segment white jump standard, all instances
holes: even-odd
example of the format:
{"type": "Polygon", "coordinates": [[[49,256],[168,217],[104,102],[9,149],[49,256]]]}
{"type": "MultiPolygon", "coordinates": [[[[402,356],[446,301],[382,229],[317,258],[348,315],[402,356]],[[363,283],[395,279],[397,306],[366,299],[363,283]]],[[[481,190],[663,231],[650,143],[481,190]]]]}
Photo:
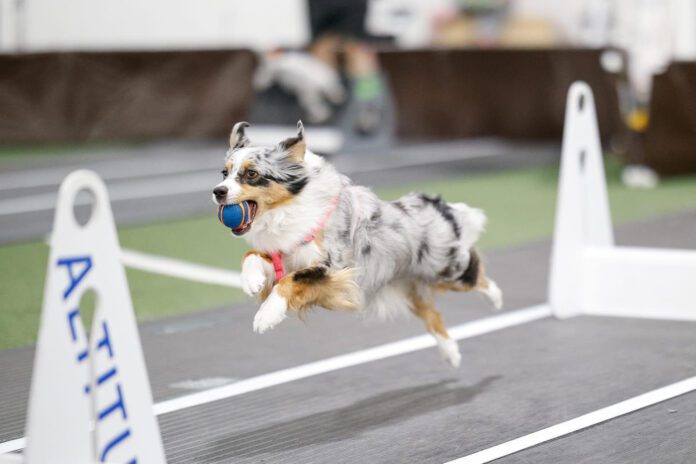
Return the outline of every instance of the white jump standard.
{"type": "MultiPolygon", "coordinates": [[[[157,422],[153,413],[151,393],[125,273],[121,262],[120,249],[106,188],[97,175],[87,171],[78,171],[69,175],[60,187],[50,251],[40,328],[36,350],[27,421],[27,442],[23,462],[30,464],[90,464],[99,462],[164,464],[165,458],[157,422]],[[88,190],[94,197],[92,216],[87,225],[79,226],[72,211],[79,190],[88,190]],[[79,305],[82,296],[88,288],[96,292],[97,301],[89,340],[83,326],[79,305]]],[[[0,462],[22,462],[16,457],[0,457],[0,462]]]]}
{"type": "Polygon", "coordinates": [[[549,302],[556,316],[560,318],[584,314],[666,319],[696,320],[696,251],[615,246],[608,199],[601,147],[592,92],[587,84],[578,81],[570,89],[567,101],[562,157],[549,287],[549,302]]]}

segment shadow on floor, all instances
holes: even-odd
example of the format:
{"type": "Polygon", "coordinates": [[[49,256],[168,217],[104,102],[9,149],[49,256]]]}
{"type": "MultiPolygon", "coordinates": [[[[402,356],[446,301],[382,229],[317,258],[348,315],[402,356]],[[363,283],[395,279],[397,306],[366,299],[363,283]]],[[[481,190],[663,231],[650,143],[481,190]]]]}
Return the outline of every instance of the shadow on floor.
{"type": "Polygon", "coordinates": [[[196,462],[227,462],[232,458],[249,457],[267,453],[280,453],[311,445],[344,440],[381,427],[407,420],[413,417],[458,405],[468,402],[487,389],[500,376],[490,376],[473,385],[458,385],[456,381],[443,381],[436,383],[396,390],[370,397],[343,408],[311,414],[300,418],[267,426],[239,432],[213,442],[205,454],[196,457],[196,462]]]}

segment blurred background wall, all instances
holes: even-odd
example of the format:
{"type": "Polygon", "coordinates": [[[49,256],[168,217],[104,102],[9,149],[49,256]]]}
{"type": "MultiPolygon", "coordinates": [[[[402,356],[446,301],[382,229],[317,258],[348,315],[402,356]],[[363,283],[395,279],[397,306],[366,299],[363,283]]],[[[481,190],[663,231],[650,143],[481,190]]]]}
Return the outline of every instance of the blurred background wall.
{"type": "Polygon", "coordinates": [[[2,20],[1,50],[10,52],[19,51],[26,52],[80,50],[163,50],[205,48],[245,48],[262,49],[280,46],[295,47],[305,45],[309,39],[306,2],[302,0],[258,0],[248,1],[226,0],[143,0],[68,0],[64,1],[38,0],[0,0],[0,16],[2,20]]]}
{"type": "MultiPolygon", "coordinates": [[[[680,160],[680,166],[696,169],[691,147],[696,145],[696,101],[693,96],[696,55],[696,0],[374,0],[355,0],[353,4],[365,9],[364,29],[357,41],[377,63],[366,66],[386,80],[373,79],[367,83],[393,95],[394,130],[398,139],[493,136],[545,138],[559,136],[562,125],[562,93],[574,79],[586,79],[597,93],[602,133],[616,151],[626,153],[627,162],[650,164],[667,173],[680,171],[664,160],[680,160]]],[[[326,96],[326,81],[345,86],[350,99],[361,85],[340,67],[346,50],[337,51],[328,68],[317,59],[316,46],[323,32],[316,29],[311,12],[312,0],[121,0],[0,0],[0,144],[97,140],[116,140],[222,136],[236,119],[285,113],[288,121],[302,115],[302,106],[275,107],[278,101],[326,96]],[[275,64],[280,97],[268,102],[266,89],[259,89],[257,73],[275,64]],[[315,79],[324,65],[328,78],[323,82],[315,79]],[[315,95],[302,95],[315,84],[315,95]]],[[[331,21],[338,23],[350,14],[348,1],[328,0],[313,3],[325,9],[337,8],[331,21]]],[[[323,122],[345,131],[340,114],[323,122]]],[[[328,105],[350,114],[337,99],[328,105]]],[[[367,104],[387,105],[381,97],[367,104]]]]}

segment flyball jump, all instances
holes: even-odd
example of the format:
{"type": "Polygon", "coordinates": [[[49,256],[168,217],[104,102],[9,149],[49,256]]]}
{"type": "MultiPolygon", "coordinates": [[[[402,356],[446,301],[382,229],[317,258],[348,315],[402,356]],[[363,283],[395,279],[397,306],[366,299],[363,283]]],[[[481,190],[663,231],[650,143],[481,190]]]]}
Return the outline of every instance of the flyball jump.
{"type": "MultiPolygon", "coordinates": [[[[27,440],[24,455],[0,455],[0,463],[59,464],[93,464],[98,462],[159,464],[166,462],[161,438],[153,410],[151,393],[114,222],[105,186],[97,175],[88,171],[77,171],[67,177],[60,188],[51,245],[40,330],[36,350],[27,422],[27,440]],[[81,227],[74,218],[73,209],[76,194],[83,189],[91,192],[95,199],[91,220],[81,227]],[[79,306],[81,297],[88,288],[97,293],[97,303],[89,339],[81,321],[79,306]]],[[[696,252],[690,251],[614,247],[592,92],[585,83],[575,83],[569,90],[550,281],[549,299],[555,316],[566,317],[586,313],[696,320],[696,285],[686,281],[696,275],[696,252]]],[[[244,224],[244,211],[232,209],[233,217],[221,213],[219,219],[229,227],[244,224]]]]}

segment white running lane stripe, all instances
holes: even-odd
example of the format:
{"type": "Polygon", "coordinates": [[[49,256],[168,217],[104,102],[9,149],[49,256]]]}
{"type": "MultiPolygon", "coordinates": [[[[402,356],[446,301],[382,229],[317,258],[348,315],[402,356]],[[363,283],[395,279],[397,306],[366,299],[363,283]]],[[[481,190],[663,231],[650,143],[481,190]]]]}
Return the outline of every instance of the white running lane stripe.
{"type": "MultiPolygon", "coordinates": [[[[336,356],[322,360],[253,377],[231,384],[163,401],[154,405],[154,411],[157,416],[225,399],[333,371],[413,352],[435,346],[435,341],[428,333],[406,339],[336,356]]],[[[499,315],[464,323],[449,329],[450,336],[454,339],[460,340],[478,336],[546,318],[551,316],[551,308],[544,304],[505,313],[499,315]]],[[[0,444],[0,454],[22,449],[26,443],[25,437],[0,444]]]]}
{"type": "Polygon", "coordinates": [[[0,444],[0,455],[20,450],[25,448],[27,439],[23,436],[22,438],[11,440],[0,444]]]}
{"type": "Polygon", "coordinates": [[[464,457],[447,462],[446,464],[481,464],[490,462],[549,441],[647,407],[696,390],[696,377],[692,377],[649,392],[555,425],[464,457]]]}
{"type": "MultiPolygon", "coordinates": [[[[161,198],[184,194],[200,193],[209,191],[212,198],[212,189],[219,181],[219,175],[213,169],[205,171],[166,176],[149,177],[140,177],[109,182],[107,186],[111,202],[151,198],[161,198]]],[[[491,157],[497,155],[489,153],[447,155],[441,156],[426,156],[419,159],[404,160],[395,157],[389,159],[385,162],[365,163],[361,166],[351,166],[338,170],[348,175],[361,174],[383,170],[414,167],[463,160],[491,157]]],[[[55,206],[57,196],[56,192],[50,192],[0,200],[0,216],[52,210],[55,206]]],[[[89,203],[89,199],[77,197],[75,205],[84,205],[89,203]]]]}
{"type": "Polygon", "coordinates": [[[239,272],[187,262],[170,258],[148,254],[133,250],[121,249],[121,260],[124,266],[160,275],[165,275],[191,281],[237,288],[241,288],[241,280],[239,272]]]}
{"type": "MultiPolygon", "coordinates": [[[[349,353],[247,379],[228,385],[184,396],[156,404],[154,408],[157,415],[164,414],[228,398],[282,384],[349,367],[408,353],[435,346],[434,338],[429,333],[399,341],[349,353]]],[[[473,337],[534,321],[551,316],[551,311],[548,305],[540,305],[458,325],[448,330],[452,338],[459,340],[473,337]]]]}

